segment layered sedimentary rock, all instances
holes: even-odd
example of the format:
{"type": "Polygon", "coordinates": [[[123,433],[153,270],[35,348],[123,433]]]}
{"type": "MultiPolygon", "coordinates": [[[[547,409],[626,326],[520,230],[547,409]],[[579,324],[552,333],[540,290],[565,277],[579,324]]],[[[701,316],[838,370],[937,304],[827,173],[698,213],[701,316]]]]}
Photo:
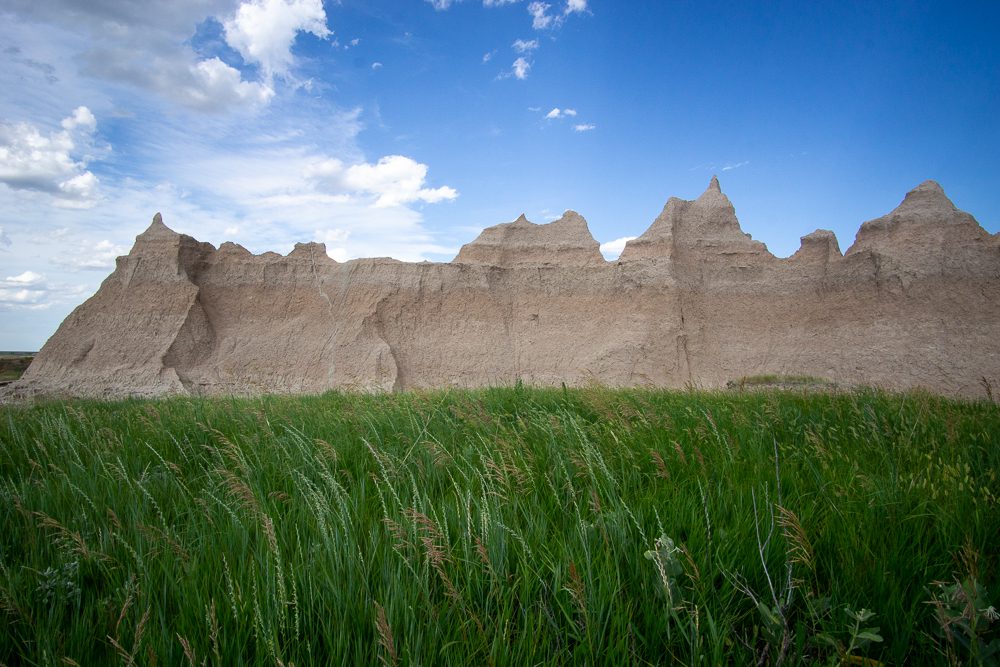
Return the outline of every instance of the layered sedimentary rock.
{"type": "Polygon", "coordinates": [[[846,385],[871,384],[893,389],[920,387],[951,395],[980,396],[984,380],[1000,380],[1000,235],[988,235],[970,214],[958,211],[935,182],[924,182],[888,215],[862,224],[854,244],[843,255],[832,232],[820,230],[803,237],[800,251],[779,260],[741,230],[732,205],[714,178],[706,192],[693,202],[672,198],[645,234],[628,243],[618,262],[605,262],[582,216],[570,211],[553,224],[535,225],[523,218],[487,229],[450,263],[405,263],[381,258],[339,263],[328,257],[322,244],[300,244],[288,255],[254,255],[232,242],[217,248],[167,229],[158,215],[95,295],[67,317],[14,389],[15,393],[98,396],[197,393],[319,392],[334,388],[376,390],[503,384],[511,382],[715,387],[749,374],[813,375],[846,385]]]}

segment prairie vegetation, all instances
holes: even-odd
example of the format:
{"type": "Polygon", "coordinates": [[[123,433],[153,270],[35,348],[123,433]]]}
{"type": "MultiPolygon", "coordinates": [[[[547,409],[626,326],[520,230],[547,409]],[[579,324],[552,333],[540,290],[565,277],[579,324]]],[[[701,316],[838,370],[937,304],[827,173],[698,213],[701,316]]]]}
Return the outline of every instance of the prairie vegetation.
{"type": "Polygon", "coordinates": [[[1000,596],[1000,409],[989,403],[955,402],[922,394],[750,392],[718,393],[591,389],[565,390],[518,388],[376,395],[51,403],[0,409],[0,664],[444,664],[449,665],[606,664],[853,664],[996,663],[1000,635],[995,606],[1000,596]]]}
{"type": "Polygon", "coordinates": [[[33,355],[29,353],[22,353],[0,352],[0,382],[8,382],[16,380],[23,374],[33,359],[33,355]]]}

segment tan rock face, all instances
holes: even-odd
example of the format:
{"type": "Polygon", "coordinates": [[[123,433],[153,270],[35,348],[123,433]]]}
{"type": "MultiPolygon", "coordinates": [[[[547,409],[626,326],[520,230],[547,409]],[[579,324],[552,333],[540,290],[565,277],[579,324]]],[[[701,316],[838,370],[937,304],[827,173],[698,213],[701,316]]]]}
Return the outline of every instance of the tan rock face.
{"type": "Polygon", "coordinates": [[[591,234],[584,218],[574,211],[566,211],[561,218],[549,224],[539,225],[529,222],[523,214],[513,222],[498,225],[485,229],[478,238],[461,249],[454,262],[506,268],[533,266],[558,266],[565,267],[598,266],[605,263],[597,242],[591,234]]]}
{"type": "Polygon", "coordinates": [[[338,263],[328,257],[322,244],[298,244],[289,255],[254,255],[230,242],[217,249],[167,229],[158,215],[98,292],[65,320],[12,391],[17,394],[115,396],[178,393],[319,392],[334,388],[380,390],[512,383],[642,385],[716,387],[743,376],[758,374],[814,375],[845,384],[873,384],[892,389],[920,387],[952,395],[981,396],[981,378],[1000,384],[1000,236],[991,236],[968,214],[957,210],[935,182],[921,184],[890,214],[862,225],[854,244],[843,256],[832,232],[819,230],[804,237],[799,252],[779,260],[741,230],[732,205],[716,181],[694,202],[672,198],[648,230],[627,245],[619,261],[605,263],[583,217],[570,211],[553,223],[538,226],[522,218],[486,229],[450,263],[405,263],[380,258],[338,263]]]}

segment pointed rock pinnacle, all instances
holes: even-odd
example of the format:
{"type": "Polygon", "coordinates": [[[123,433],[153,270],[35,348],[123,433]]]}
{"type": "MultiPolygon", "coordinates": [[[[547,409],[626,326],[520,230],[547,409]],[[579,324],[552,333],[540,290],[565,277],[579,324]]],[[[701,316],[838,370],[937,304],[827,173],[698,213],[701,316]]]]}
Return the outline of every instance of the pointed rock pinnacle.
{"type": "Polygon", "coordinates": [[[926,180],[916,187],[914,191],[923,192],[932,192],[940,194],[945,194],[941,185],[937,182],[933,180],[926,180]]]}
{"type": "Polygon", "coordinates": [[[157,238],[176,237],[176,233],[164,224],[161,214],[159,212],[154,215],[151,223],[144,232],[137,237],[137,240],[141,239],[145,240],[157,238]]]}

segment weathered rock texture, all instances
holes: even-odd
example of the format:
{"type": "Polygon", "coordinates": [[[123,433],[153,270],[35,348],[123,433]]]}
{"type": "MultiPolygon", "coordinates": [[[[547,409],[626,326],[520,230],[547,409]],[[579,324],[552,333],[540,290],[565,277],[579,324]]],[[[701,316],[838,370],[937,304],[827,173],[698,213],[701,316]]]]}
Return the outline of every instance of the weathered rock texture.
{"type": "Polygon", "coordinates": [[[627,245],[618,262],[604,261],[584,219],[571,211],[552,224],[535,225],[523,218],[487,229],[450,263],[408,263],[376,258],[336,263],[321,244],[300,244],[288,255],[254,255],[232,242],[216,248],[168,229],[157,216],[98,292],[69,316],[37,356],[14,392],[90,396],[157,395],[172,393],[320,392],[332,388],[389,390],[524,382],[575,385],[596,381],[610,385],[717,386],[749,374],[813,375],[843,384],[871,384],[893,389],[920,387],[951,395],[981,396],[983,378],[1000,379],[1000,235],[990,235],[968,214],[957,210],[934,181],[921,184],[889,215],[863,224],[852,247],[843,256],[832,232],[820,230],[803,237],[800,251],[779,260],[741,230],[732,205],[715,180],[694,202],[671,198],[649,229],[627,245]]]}

